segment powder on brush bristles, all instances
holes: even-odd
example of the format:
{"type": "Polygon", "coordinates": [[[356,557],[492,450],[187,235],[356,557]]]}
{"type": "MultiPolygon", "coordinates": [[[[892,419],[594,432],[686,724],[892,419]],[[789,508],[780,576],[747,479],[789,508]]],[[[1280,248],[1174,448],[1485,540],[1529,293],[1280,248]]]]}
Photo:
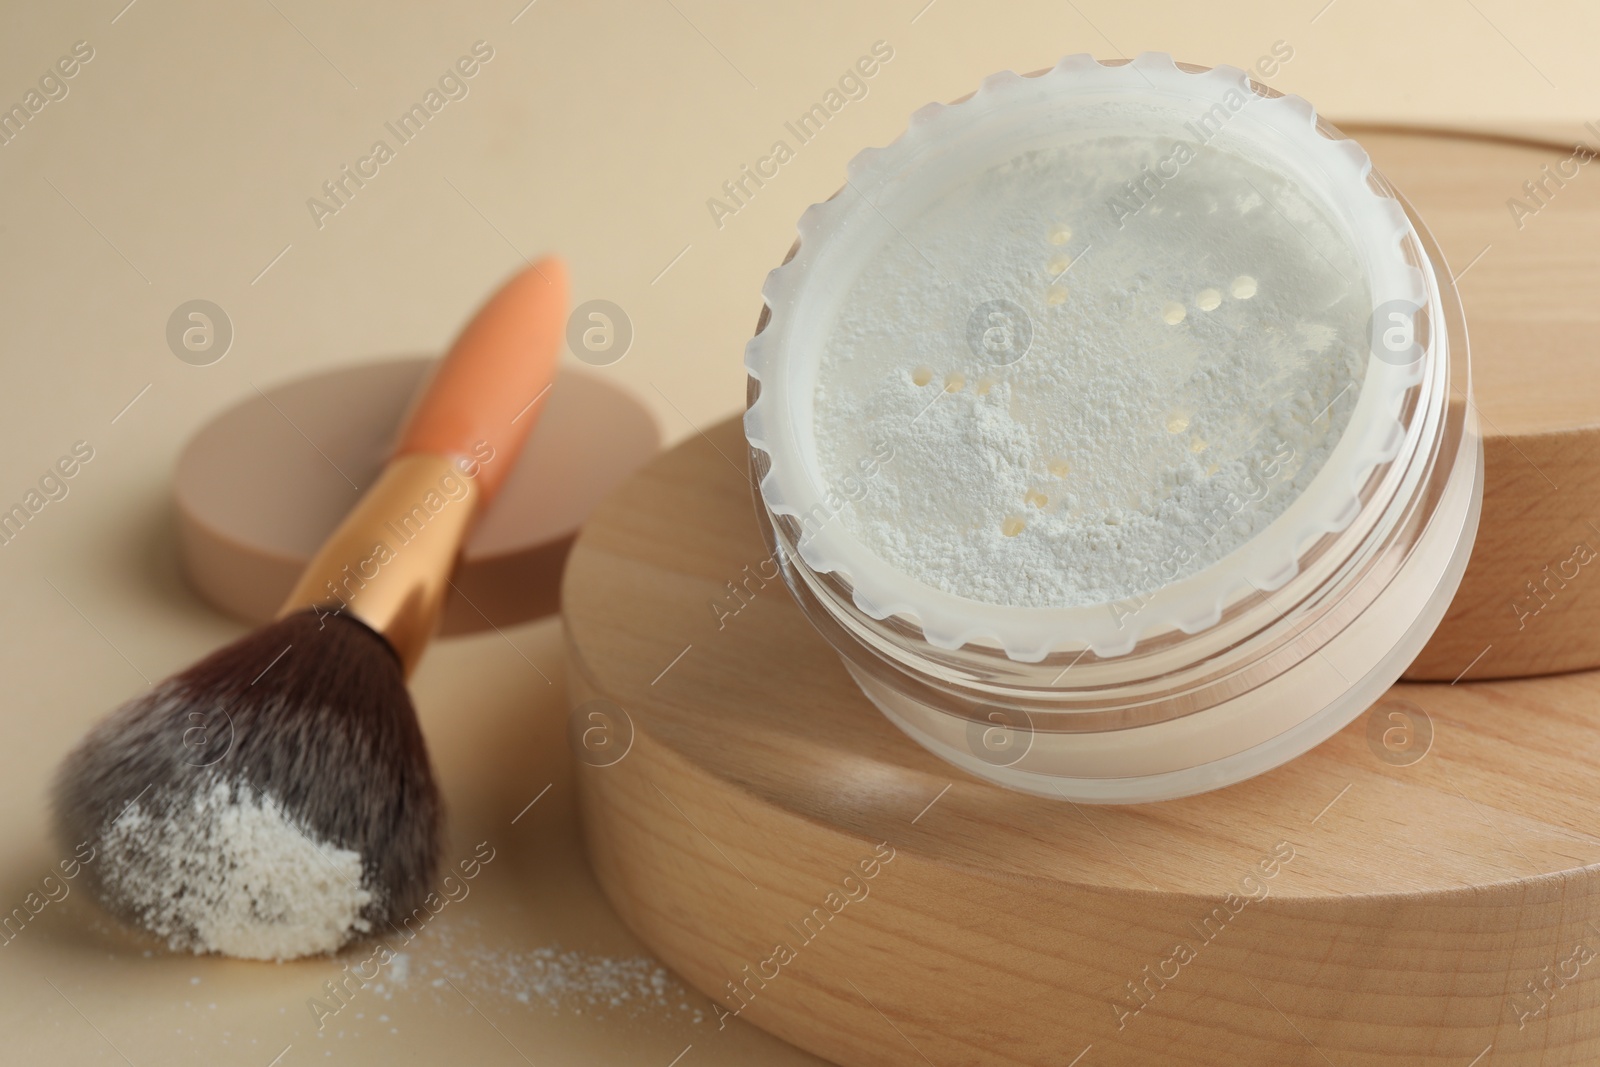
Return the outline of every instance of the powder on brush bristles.
{"type": "Polygon", "coordinates": [[[114,914],[161,937],[175,949],[275,960],[335,951],[349,941],[406,921],[430,892],[440,850],[441,807],[420,729],[398,659],[384,638],[350,618],[305,611],[277,621],[229,645],[125,705],[94,728],[62,764],[54,795],[58,838],[68,847],[88,841],[98,854],[84,869],[92,893],[114,914]]]}
{"type": "Polygon", "coordinates": [[[364,883],[361,854],[329,844],[287,813],[273,797],[256,794],[247,784],[202,783],[189,801],[167,815],[145,811],[137,801],[109,825],[98,861],[104,866],[104,888],[137,911],[141,925],[167,940],[170,947],[254,959],[285,959],[336,951],[355,933],[370,932],[371,924],[361,916],[374,894],[364,883]]]}

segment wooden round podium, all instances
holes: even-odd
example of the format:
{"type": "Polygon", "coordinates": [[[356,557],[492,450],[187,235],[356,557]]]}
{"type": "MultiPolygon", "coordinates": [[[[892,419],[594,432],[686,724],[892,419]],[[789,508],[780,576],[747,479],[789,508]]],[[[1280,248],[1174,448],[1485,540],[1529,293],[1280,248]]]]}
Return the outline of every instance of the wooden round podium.
{"type": "MultiPolygon", "coordinates": [[[[1572,218],[1544,217],[1545,235],[1511,233],[1501,267],[1488,253],[1462,281],[1483,384],[1510,380],[1513,360],[1564,393],[1539,416],[1537,388],[1482,390],[1489,467],[1480,568],[1423,672],[1447,681],[1402,685],[1330,741],[1270,774],[1200,797],[1129,807],[1084,806],[1006,791],[962,774],[916,746],[873,708],[776,578],[754,519],[741,428],[731,420],[659,457],[598,508],[573,548],[563,590],[585,831],[594,868],[615,909],[654,952],[730,1014],[844,1065],[1321,1065],[1383,1067],[1593,1064],[1600,1058],[1600,799],[1600,672],[1484,682],[1469,660],[1484,644],[1516,643],[1484,677],[1531,663],[1592,665],[1596,634],[1567,632],[1596,617],[1598,597],[1576,579],[1515,637],[1490,632],[1500,582],[1575,533],[1549,523],[1597,510],[1594,437],[1573,397],[1595,399],[1594,301],[1565,308],[1591,327],[1581,336],[1562,318],[1540,337],[1510,331],[1529,312],[1506,295],[1525,283],[1510,275],[1536,247],[1564,248],[1600,222],[1600,195],[1571,189],[1572,218]],[[1546,364],[1510,341],[1558,346],[1546,364]]],[[[1550,153],[1508,144],[1361,133],[1380,165],[1415,200],[1453,257],[1519,183],[1494,184],[1550,153]]],[[[1591,240],[1570,252],[1569,290],[1600,279],[1591,240]]]]}

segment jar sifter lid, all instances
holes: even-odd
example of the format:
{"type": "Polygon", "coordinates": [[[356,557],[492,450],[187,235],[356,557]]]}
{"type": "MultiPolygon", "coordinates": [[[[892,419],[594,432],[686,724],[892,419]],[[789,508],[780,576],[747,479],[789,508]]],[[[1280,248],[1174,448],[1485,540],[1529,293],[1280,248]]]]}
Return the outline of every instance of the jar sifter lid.
{"type": "MultiPolygon", "coordinates": [[[[1390,325],[1442,320],[1435,282],[1401,247],[1415,235],[1401,205],[1370,180],[1371,162],[1355,142],[1333,138],[1304,100],[1262,89],[1236,68],[1183,69],[1167,55],[1148,53],[1124,64],[1102,64],[1086,56],[1069,57],[1037,77],[996,74],[962,104],[928,106],[914,114],[908,131],[887,147],[863,151],[850,164],[846,189],[801,217],[797,253],[769,276],[763,291],[771,316],[747,348],[745,365],[761,389],[746,415],[746,436],[769,460],[760,488],[767,509],[798,527],[796,550],[807,568],[846,582],[856,607],[874,619],[897,617],[915,626],[935,647],[988,646],[1026,663],[1064,649],[1089,649],[1102,659],[1128,653],[1143,637],[1174,632],[1193,634],[1213,626],[1231,605],[1278,590],[1298,574],[1307,547],[1350,526],[1390,465],[1404,451],[1427,368],[1447,359],[1443,330],[1391,343],[1390,325]],[[1040,151],[1093,151],[1098,139],[1132,134],[1175,145],[1199,136],[1207,146],[1282,175],[1334,222],[1365,286],[1370,346],[1344,428],[1307,484],[1275,517],[1222,557],[1134,597],[1068,606],[998,604],[937,587],[890,564],[838,516],[853,503],[822,471],[815,425],[815,400],[830,332],[854,284],[886,243],[905,242],[917,219],[950,190],[1040,151]]],[[[973,313],[998,295],[976,288],[960,293],[943,328],[957,346],[973,313]]],[[[1118,221],[1115,205],[1100,221],[1118,221]]]]}

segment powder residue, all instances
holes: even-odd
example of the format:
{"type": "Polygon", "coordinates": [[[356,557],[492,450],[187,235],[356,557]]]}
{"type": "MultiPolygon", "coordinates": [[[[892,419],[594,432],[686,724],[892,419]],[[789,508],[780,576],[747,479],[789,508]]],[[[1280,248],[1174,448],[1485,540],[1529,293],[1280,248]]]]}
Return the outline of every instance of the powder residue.
{"type": "Polygon", "coordinates": [[[161,812],[134,802],[108,826],[104,839],[103,870],[107,894],[135,911],[142,926],[165,938],[173,949],[249,958],[278,960],[332,952],[370,926],[360,915],[374,897],[364,884],[361,854],[322,840],[291,816],[276,799],[240,783],[217,780],[161,812]]]}
{"type": "Polygon", "coordinates": [[[388,999],[411,986],[433,991],[441,1000],[458,998],[458,989],[474,1002],[499,1002],[511,1008],[526,1005],[601,1019],[636,1019],[648,1016],[676,1016],[697,1024],[705,1018],[704,996],[687,988],[660,962],[648,956],[598,953],[556,944],[511,947],[498,938],[491,944],[473,931],[479,925],[472,919],[458,924],[438,922],[427,930],[428,943],[395,956],[380,995],[388,999]]]}
{"type": "Polygon", "coordinates": [[[1137,596],[1206,567],[1242,546],[1285,511],[1322,467],[1351,417],[1368,357],[1369,285],[1351,240],[1321,205],[1291,178],[1210,144],[1174,166],[1170,138],[1101,136],[1069,148],[1032,151],[973,179],[910,219],[902,218],[844,296],[821,357],[813,418],[820,473],[844,504],[836,521],[893,568],[948,593],[992,604],[1040,607],[1100,604],[1137,596]],[[894,457],[880,466],[865,461],[888,441],[894,457]]]}
{"type": "Polygon", "coordinates": [[[642,956],[608,956],[548,945],[525,950],[481,949],[470,955],[466,976],[477,985],[522,1004],[541,1004],[547,1008],[608,1017],[635,1017],[652,1012],[690,1011],[685,990],[657,960],[642,956]]]}

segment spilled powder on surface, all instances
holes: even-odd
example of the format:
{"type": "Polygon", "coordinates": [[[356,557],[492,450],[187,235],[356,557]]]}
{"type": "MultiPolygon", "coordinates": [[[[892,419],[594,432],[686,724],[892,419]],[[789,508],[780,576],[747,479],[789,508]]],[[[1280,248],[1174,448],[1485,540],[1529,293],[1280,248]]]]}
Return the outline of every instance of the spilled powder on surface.
{"type": "MultiPolygon", "coordinates": [[[[451,982],[476,1003],[497,1001],[509,1008],[527,1005],[604,1020],[678,1017],[697,1024],[705,1019],[704,996],[689,989],[656,959],[644,955],[610,956],[550,944],[520,949],[491,945],[478,936],[462,937],[452,925],[437,924],[427,932],[431,944],[396,954],[375,991],[387,1000],[413,986],[432,991],[437,999],[458,999],[451,982]]],[[[459,923],[463,927],[477,927],[476,920],[459,923]]]]}
{"type": "Polygon", "coordinates": [[[166,939],[172,949],[219,953],[242,958],[280,960],[333,952],[370,926],[360,915],[374,897],[364,885],[362,855],[321,840],[286,812],[276,799],[241,783],[209,782],[171,813],[152,812],[135,801],[105,831],[102,867],[106,893],[129,908],[147,929],[166,939]]]}

